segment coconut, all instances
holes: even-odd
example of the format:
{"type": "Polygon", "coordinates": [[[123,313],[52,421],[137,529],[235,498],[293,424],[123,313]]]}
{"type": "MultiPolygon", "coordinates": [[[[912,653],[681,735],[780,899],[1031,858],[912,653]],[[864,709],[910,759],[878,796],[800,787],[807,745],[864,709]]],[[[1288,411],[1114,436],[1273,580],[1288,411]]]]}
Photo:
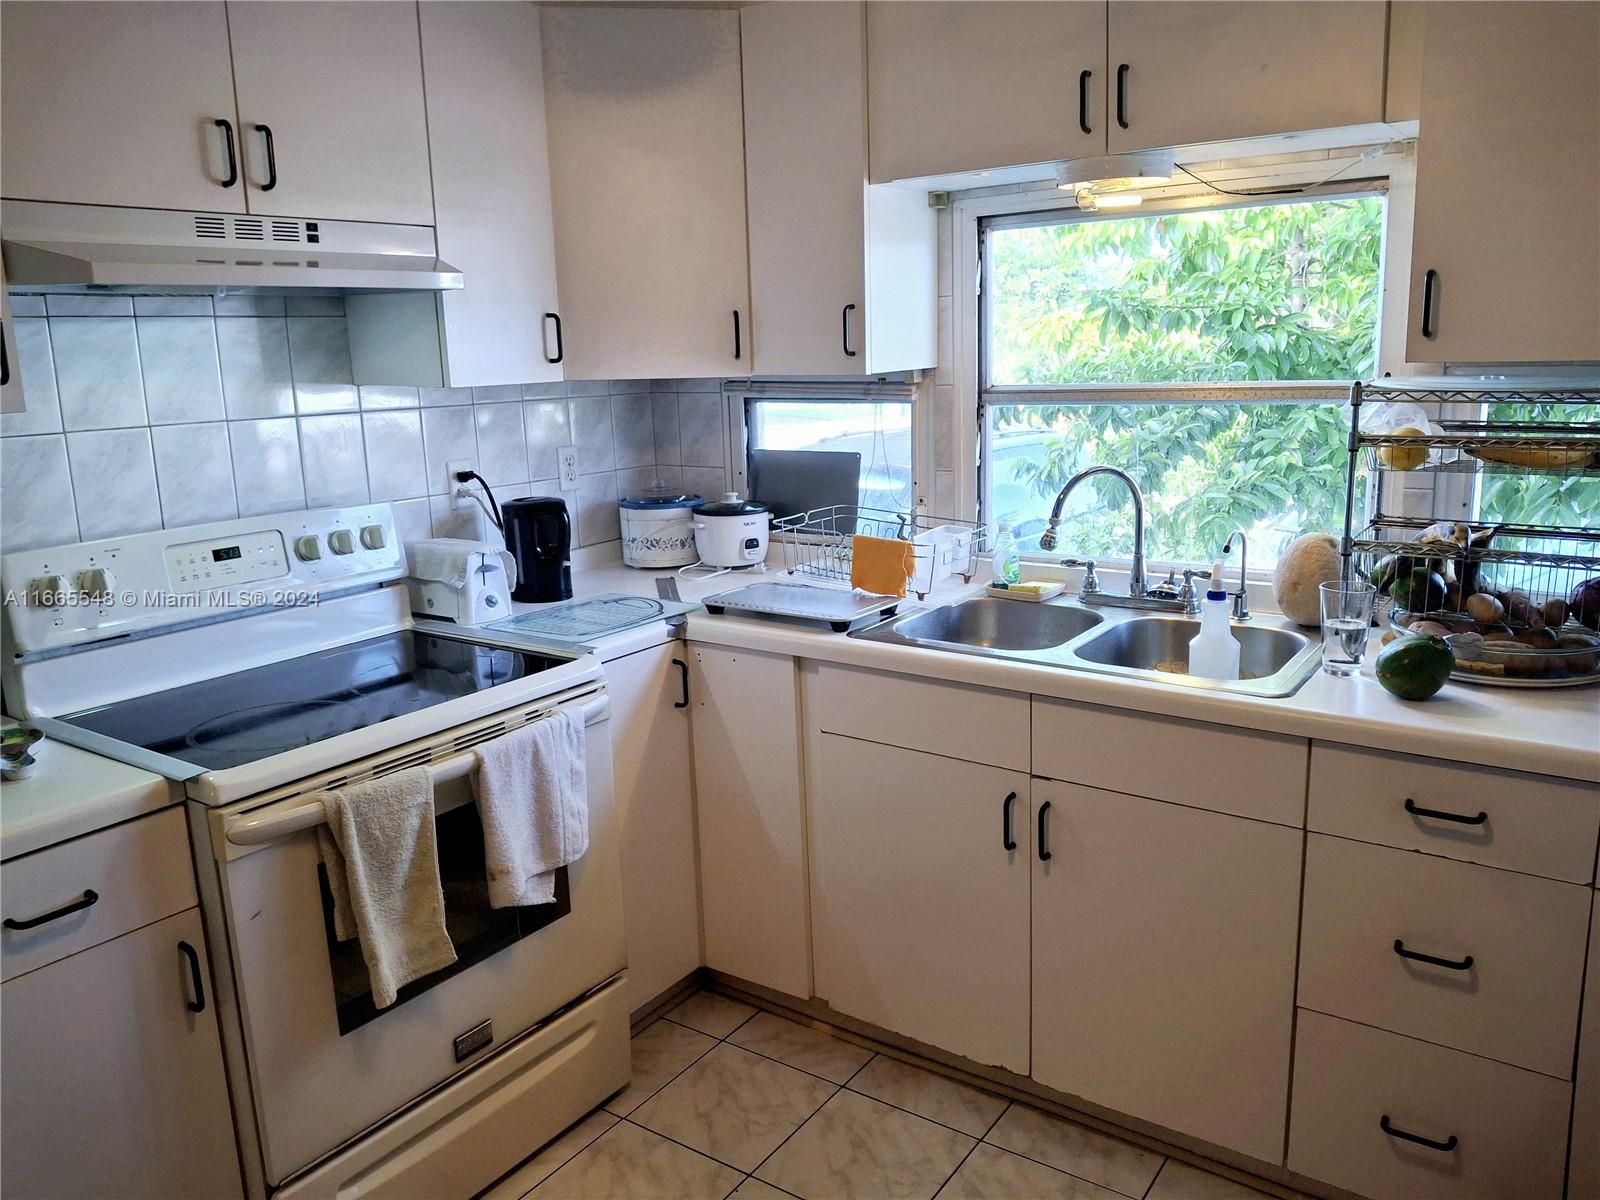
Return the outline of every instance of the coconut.
{"type": "Polygon", "coordinates": [[[1296,538],[1285,550],[1279,560],[1274,574],[1274,594],[1279,610],[1290,620],[1305,626],[1318,626],[1321,621],[1320,584],[1341,578],[1341,560],[1337,542],[1330,534],[1310,533],[1296,538]]]}

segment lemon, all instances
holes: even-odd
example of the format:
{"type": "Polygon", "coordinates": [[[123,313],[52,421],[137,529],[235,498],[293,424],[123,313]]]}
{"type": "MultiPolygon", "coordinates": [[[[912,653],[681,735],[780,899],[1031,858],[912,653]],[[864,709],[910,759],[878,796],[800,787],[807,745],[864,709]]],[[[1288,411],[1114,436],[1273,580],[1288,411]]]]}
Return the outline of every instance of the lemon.
{"type": "MultiPolygon", "coordinates": [[[[1408,471],[1417,469],[1426,461],[1428,454],[1427,447],[1383,445],[1378,448],[1377,455],[1379,462],[1386,468],[1408,471]]],[[[1427,436],[1423,430],[1410,426],[1391,431],[1391,436],[1404,437],[1422,437],[1427,436]]]]}

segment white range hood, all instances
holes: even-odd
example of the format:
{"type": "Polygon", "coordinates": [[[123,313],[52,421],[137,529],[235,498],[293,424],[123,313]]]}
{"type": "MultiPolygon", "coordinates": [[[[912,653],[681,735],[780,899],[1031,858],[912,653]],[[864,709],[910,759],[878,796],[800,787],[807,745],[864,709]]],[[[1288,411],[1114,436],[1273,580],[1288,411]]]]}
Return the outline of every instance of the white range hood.
{"type": "Polygon", "coordinates": [[[0,207],[0,235],[9,285],[34,290],[120,289],[134,291],[206,292],[305,288],[340,291],[444,291],[463,287],[463,274],[437,257],[432,227],[197,212],[150,210],[6,200],[0,207]]]}

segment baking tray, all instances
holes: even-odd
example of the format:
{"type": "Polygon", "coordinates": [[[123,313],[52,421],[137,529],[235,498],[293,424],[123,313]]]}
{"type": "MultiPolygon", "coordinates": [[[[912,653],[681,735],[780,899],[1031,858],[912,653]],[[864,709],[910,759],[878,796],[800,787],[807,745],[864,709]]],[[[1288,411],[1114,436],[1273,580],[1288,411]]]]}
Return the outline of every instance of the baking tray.
{"type": "Polygon", "coordinates": [[[775,615],[827,623],[836,632],[846,632],[854,622],[871,615],[891,616],[903,600],[897,597],[881,596],[835,588],[786,583],[764,582],[749,585],[705,598],[703,603],[708,612],[719,614],[727,610],[775,615]]]}

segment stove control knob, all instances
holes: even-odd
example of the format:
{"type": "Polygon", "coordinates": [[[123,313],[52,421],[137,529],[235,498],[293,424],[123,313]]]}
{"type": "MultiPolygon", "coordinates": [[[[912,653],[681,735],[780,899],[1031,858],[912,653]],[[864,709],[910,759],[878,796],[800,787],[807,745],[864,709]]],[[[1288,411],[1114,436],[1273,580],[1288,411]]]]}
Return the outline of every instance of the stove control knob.
{"type": "Polygon", "coordinates": [[[386,544],[386,535],[385,528],[381,525],[369,525],[362,528],[360,537],[363,547],[374,550],[383,548],[386,544]]]}
{"type": "Polygon", "coordinates": [[[321,551],[320,540],[316,534],[310,534],[296,538],[294,544],[294,551],[297,558],[302,561],[315,561],[321,559],[321,551]]]}
{"type": "Polygon", "coordinates": [[[40,576],[30,581],[27,591],[27,598],[30,605],[51,608],[59,607],[64,601],[68,590],[67,581],[61,574],[40,576]]]}
{"type": "Polygon", "coordinates": [[[107,594],[113,589],[115,582],[114,574],[108,568],[91,568],[76,572],[74,579],[75,587],[79,592],[93,594],[107,594]]]}
{"type": "Polygon", "coordinates": [[[355,548],[353,536],[349,529],[334,529],[328,536],[329,548],[337,555],[347,555],[353,553],[355,548]]]}

